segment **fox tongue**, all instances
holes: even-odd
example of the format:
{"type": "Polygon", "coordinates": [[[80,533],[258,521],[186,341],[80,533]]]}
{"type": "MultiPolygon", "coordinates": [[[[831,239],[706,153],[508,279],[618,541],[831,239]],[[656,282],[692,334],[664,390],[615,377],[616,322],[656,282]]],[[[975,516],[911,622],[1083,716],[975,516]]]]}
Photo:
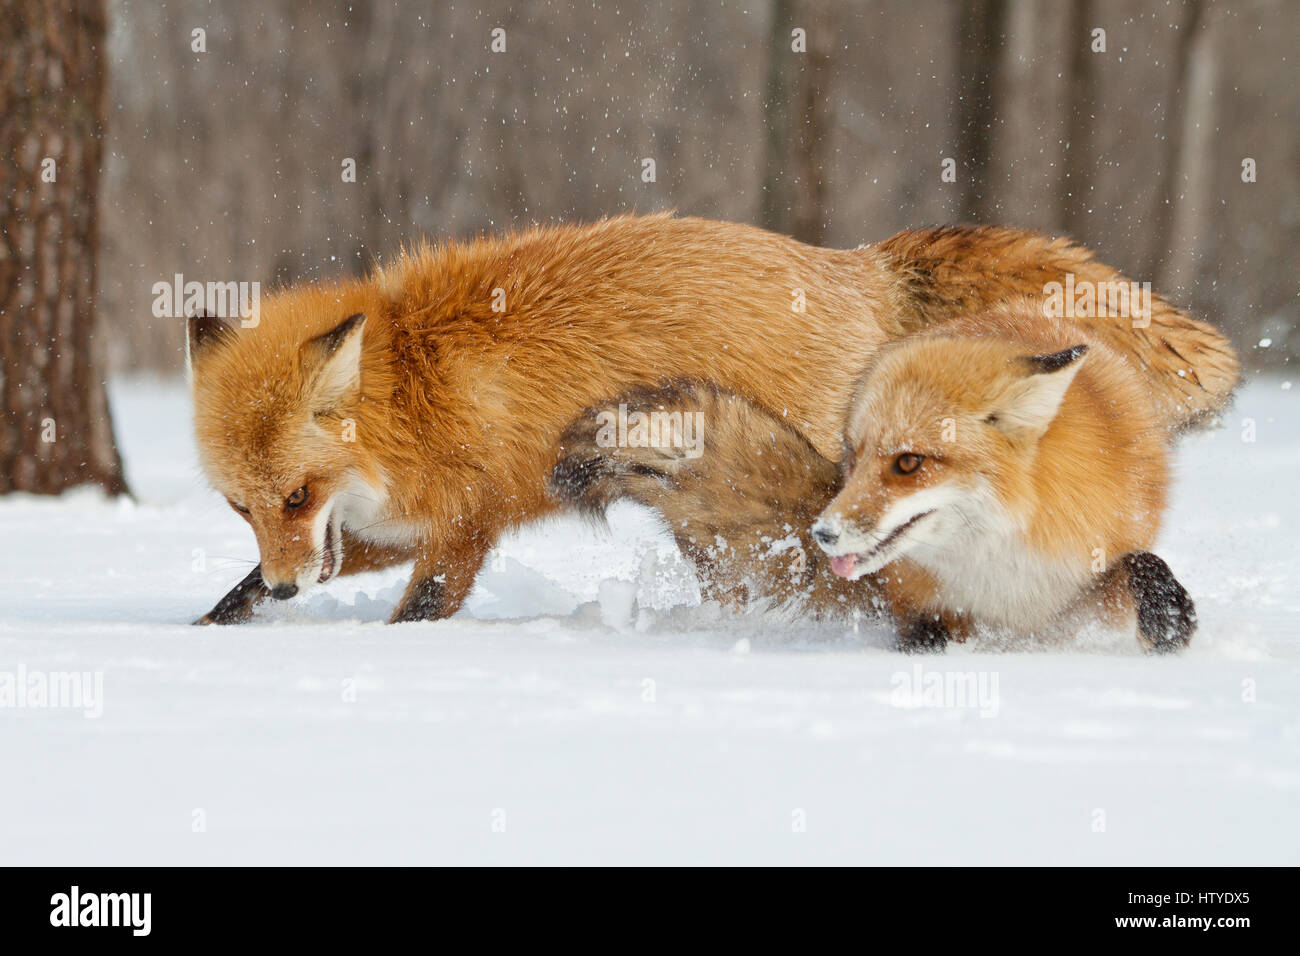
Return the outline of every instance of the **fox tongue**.
{"type": "Polygon", "coordinates": [[[832,572],[838,576],[847,578],[853,573],[856,563],[856,559],[855,555],[850,554],[832,557],[830,564],[832,572]]]}

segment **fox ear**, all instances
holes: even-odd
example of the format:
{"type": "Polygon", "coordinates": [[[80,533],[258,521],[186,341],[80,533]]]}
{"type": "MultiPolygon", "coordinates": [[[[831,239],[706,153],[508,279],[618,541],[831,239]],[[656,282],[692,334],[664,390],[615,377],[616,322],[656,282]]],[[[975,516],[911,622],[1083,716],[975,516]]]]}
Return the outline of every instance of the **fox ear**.
{"type": "Polygon", "coordinates": [[[358,312],[344,320],[336,327],[304,344],[302,354],[304,368],[309,377],[312,406],[314,414],[326,413],[337,407],[360,382],[363,329],[366,318],[364,314],[358,312]]]}
{"type": "Polygon", "coordinates": [[[1024,439],[1036,439],[1044,433],[1056,416],[1066,393],[1082,365],[1082,360],[1088,347],[1085,343],[1055,353],[1025,357],[1019,360],[1025,375],[1007,389],[985,420],[1007,433],[1024,439]]]}
{"type": "Polygon", "coordinates": [[[200,312],[188,318],[187,323],[186,361],[191,373],[196,360],[216,347],[233,340],[236,334],[234,326],[231,321],[210,315],[205,312],[200,312]]]}

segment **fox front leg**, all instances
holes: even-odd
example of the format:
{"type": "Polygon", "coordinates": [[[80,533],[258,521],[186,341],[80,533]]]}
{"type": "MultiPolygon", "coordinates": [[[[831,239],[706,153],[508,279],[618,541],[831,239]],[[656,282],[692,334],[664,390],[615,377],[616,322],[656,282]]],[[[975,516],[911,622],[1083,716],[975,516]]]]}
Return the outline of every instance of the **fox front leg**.
{"type": "Polygon", "coordinates": [[[250,619],[257,604],[269,596],[270,592],[264,582],[259,564],[244,579],[222,598],[214,608],[193,623],[199,625],[241,623],[250,619]]]}
{"type": "Polygon", "coordinates": [[[1132,552],[1121,559],[1129,591],[1136,610],[1139,637],[1149,650],[1160,653],[1180,650],[1188,645],[1198,622],[1193,601],[1163,560],[1150,552],[1132,552]]]}
{"type": "Polygon", "coordinates": [[[478,572],[484,562],[490,545],[485,536],[473,536],[436,550],[424,550],[417,556],[412,577],[401,600],[390,619],[390,623],[436,620],[451,616],[459,609],[471,590],[478,572]]]}
{"type": "Polygon", "coordinates": [[[968,615],[946,611],[909,618],[904,616],[897,638],[896,649],[905,653],[943,653],[949,643],[964,643],[975,634],[975,623],[968,615]]]}
{"type": "Polygon", "coordinates": [[[938,616],[928,616],[912,620],[900,628],[897,638],[897,649],[904,653],[940,653],[944,651],[949,638],[949,629],[938,616]]]}

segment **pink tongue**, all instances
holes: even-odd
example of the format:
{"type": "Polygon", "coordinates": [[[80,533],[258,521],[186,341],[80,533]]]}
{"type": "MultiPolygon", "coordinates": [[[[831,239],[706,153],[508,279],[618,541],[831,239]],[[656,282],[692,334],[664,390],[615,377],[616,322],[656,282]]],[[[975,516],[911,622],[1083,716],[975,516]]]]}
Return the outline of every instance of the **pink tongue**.
{"type": "Polygon", "coordinates": [[[832,572],[841,577],[847,578],[853,573],[856,562],[855,555],[833,556],[830,563],[832,572]]]}

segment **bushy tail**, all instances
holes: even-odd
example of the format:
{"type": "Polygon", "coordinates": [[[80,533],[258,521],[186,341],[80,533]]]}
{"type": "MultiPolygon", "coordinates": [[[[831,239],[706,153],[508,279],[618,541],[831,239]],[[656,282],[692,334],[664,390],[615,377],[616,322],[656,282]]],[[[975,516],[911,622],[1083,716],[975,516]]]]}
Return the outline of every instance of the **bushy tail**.
{"type": "MultiPolygon", "coordinates": [[[[1043,302],[1050,282],[1066,286],[1068,275],[1075,289],[1111,290],[1132,281],[1095,258],[1091,251],[1064,238],[1052,239],[1034,232],[998,227],[944,227],[902,232],[870,248],[880,256],[880,264],[896,279],[894,304],[903,334],[1022,295],[1043,302]]],[[[1150,315],[1097,315],[1105,310],[1094,308],[1092,314],[1071,316],[1133,362],[1146,376],[1158,409],[1173,433],[1212,419],[1228,403],[1241,375],[1238,357],[1226,337],[1212,325],[1193,319],[1152,293],[1150,315]]]]}
{"type": "Polygon", "coordinates": [[[628,499],[659,510],[682,551],[697,566],[706,598],[743,608],[759,601],[771,605],[797,605],[801,611],[822,612],[871,606],[871,582],[848,583],[834,577],[824,568],[824,558],[807,531],[837,490],[837,466],[820,455],[802,435],[763,408],[710,384],[679,382],[632,391],[586,411],[566,430],[550,483],[552,494],[569,505],[598,514],[615,500],[628,499]],[[688,420],[702,441],[696,450],[664,438],[663,422],[688,420]],[[643,445],[632,427],[660,414],[659,441],[643,445]],[[617,421],[621,405],[628,426],[625,436],[610,430],[611,415],[617,421]]]}

